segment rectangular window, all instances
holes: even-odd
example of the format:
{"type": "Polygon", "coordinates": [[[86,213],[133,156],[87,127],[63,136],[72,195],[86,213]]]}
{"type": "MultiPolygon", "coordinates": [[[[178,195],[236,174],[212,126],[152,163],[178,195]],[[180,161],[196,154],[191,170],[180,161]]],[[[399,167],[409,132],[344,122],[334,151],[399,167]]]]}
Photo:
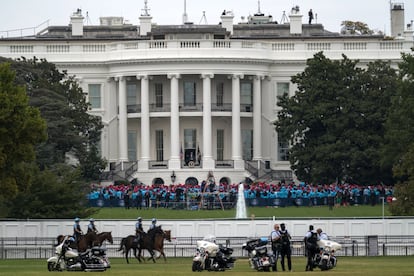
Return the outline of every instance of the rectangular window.
{"type": "Polygon", "coordinates": [[[134,113],[137,112],[137,88],[136,84],[127,84],[127,104],[128,112],[134,113]]]}
{"type": "Polygon", "coordinates": [[[252,84],[253,83],[247,82],[242,82],[240,88],[240,103],[246,105],[251,105],[253,101],[252,84]]]}
{"type": "Polygon", "coordinates": [[[289,159],[289,145],[288,141],[283,141],[278,135],[278,161],[288,161],[289,159]]]}
{"type": "MultiPolygon", "coordinates": [[[[277,83],[277,89],[276,94],[277,98],[281,97],[285,95],[289,95],[289,82],[279,82],[281,83],[277,83]]],[[[278,101],[278,99],[276,99],[276,104],[278,101]]]]}
{"type": "Polygon", "coordinates": [[[162,83],[155,83],[155,103],[157,108],[162,108],[163,106],[163,87],[162,83]]]}
{"type": "Polygon", "coordinates": [[[88,87],[88,91],[89,103],[91,104],[91,108],[94,109],[98,109],[102,107],[101,104],[101,84],[89,84],[88,87]]]}
{"type": "Polygon", "coordinates": [[[184,82],[184,106],[195,106],[196,104],[196,83],[194,82],[184,82]]]}
{"type": "Polygon", "coordinates": [[[224,129],[217,129],[217,160],[219,161],[223,161],[224,159],[224,129]]]}
{"type": "Polygon", "coordinates": [[[221,83],[217,83],[216,88],[216,96],[217,106],[223,106],[224,102],[224,83],[220,82],[221,83]]]}
{"type": "Polygon", "coordinates": [[[163,161],[164,159],[164,154],[163,156],[164,151],[163,144],[163,130],[156,130],[155,135],[156,133],[156,160],[159,161],[163,161]]]}
{"type": "Polygon", "coordinates": [[[137,135],[136,131],[128,131],[128,157],[129,161],[136,161],[137,159],[137,144],[136,139],[137,141],[137,135]]]}
{"type": "Polygon", "coordinates": [[[242,138],[243,156],[243,160],[252,160],[253,152],[253,130],[242,130],[242,138]]]}

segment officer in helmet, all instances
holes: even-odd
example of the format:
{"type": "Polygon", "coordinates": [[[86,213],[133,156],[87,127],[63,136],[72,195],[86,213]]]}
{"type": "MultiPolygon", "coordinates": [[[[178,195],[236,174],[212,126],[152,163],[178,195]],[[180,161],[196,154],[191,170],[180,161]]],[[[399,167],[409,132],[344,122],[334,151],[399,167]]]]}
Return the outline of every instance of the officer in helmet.
{"type": "Polygon", "coordinates": [[[149,228],[149,230],[155,229],[157,220],[155,219],[157,218],[152,218],[151,224],[149,228]]]}
{"type": "Polygon", "coordinates": [[[81,229],[80,223],[80,219],[78,217],[74,219],[75,224],[73,226],[73,236],[76,243],[77,243],[81,235],[83,235],[83,233],[81,229]]]}
{"type": "Polygon", "coordinates": [[[137,237],[139,234],[144,232],[142,223],[142,219],[143,218],[139,217],[138,216],[137,221],[135,225],[135,229],[136,235],[137,237]]]}
{"type": "Polygon", "coordinates": [[[91,219],[90,217],[88,226],[87,231],[87,233],[92,232],[97,233],[98,231],[94,222],[96,221],[92,218],[91,219]]]}

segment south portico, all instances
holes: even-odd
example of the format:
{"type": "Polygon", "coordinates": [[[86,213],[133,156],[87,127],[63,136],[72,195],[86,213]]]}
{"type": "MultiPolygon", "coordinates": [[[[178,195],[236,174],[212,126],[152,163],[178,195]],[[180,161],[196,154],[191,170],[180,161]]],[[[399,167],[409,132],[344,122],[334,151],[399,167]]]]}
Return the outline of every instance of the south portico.
{"type": "Polygon", "coordinates": [[[265,79],[264,74],[250,75],[242,73],[233,73],[201,72],[197,74],[184,74],[169,72],[165,74],[158,74],[140,73],[135,75],[125,74],[118,74],[108,79],[113,85],[108,85],[110,94],[116,94],[116,100],[107,104],[116,106],[106,110],[117,110],[116,128],[112,127],[112,132],[116,130],[116,135],[107,134],[106,136],[116,137],[118,150],[116,157],[112,156],[110,162],[130,164],[132,162],[137,162],[136,170],[139,175],[146,173],[154,174],[153,161],[162,161],[164,165],[155,171],[159,173],[164,169],[168,174],[172,171],[179,175],[183,168],[191,173],[197,170],[202,174],[219,169],[224,160],[228,162],[225,168],[229,173],[232,171],[239,172],[241,179],[246,178],[244,173],[245,167],[242,149],[242,134],[241,121],[252,131],[252,155],[249,160],[262,160],[262,150],[260,138],[261,132],[261,100],[262,87],[261,82],[265,79]],[[131,159],[129,152],[131,143],[128,133],[132,129],[137,129],[136,160],[131,159]],[[132,89],[128,87],[130,83],[135,83],[137,106],[137,111],[129,111],[132,89]],[[163,131],[162,135],[167,137],[162,143],[163,154],[159,154],[159,146],[154,133],[159,126],[163,131]],[[154,110],[153,106],[158,104],[155,93],[162,93],[162,105],[170,107],[160,111],[154,110]],[[190,132],[186,128],[196,128],[196,137],[186,138],[185,133],[190,132]],[[245,101],[241,103],[241,82],[247,87],[244,95],[245,101]],[[218,128],[223,129],[225,137],[217,138],[218,128]],[[185,93],[189,93],[197,99],[189,103],[185,98],[190,97],[185,93]],[[222,151],[221,156],[217,156],[217,147],[225,147],[222,151]],[[187,92],[187,85],[194,83],[193,91],[187,92]],[[225,145],[218,145],[217,139],[226,140],[225,145]],[[251,102],[246,103],[246,97],[251,97],[251,102]],[[156,90],[162,85],[162,92],[156,90]],[[187,139],[195,141],[192,145],[187,139]]]}

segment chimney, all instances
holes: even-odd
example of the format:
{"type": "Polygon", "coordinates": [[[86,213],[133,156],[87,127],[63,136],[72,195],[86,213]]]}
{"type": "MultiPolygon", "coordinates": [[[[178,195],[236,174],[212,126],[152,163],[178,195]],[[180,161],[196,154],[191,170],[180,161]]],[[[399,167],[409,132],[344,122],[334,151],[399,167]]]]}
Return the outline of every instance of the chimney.
{"type": "Polygon", "coordinates": [[[149,10],[147,3],[147,0],[145,0],[144,3],[144,9],[142,9],[142,13],[143,12],[139,18],[140,24],[139,32],[140,36],[146,36],[148,32],[151,32],[152,25],[151,20],[152,20],[152,16],[149,13],[150,8],[149,10]]]}
{"type": "Polygon", "coordinates": [[[81,9],[77,9],[77,11],[72,14],[70,22],[72,29],[72,36],[83,36],[83,24],[84,16],[83,18],[81,9]]]}
{"type": "Polygon", "coordinates": [[[231,34],[233,34],[233,20],[234,16],[232,12],[230,11],[223,11],[222,16],[221,14],[222,27],[226,29],[231,34]]]}
{"type": "Polygon", "coordinates": [[[391,36],[394,37],[399,37],[403,36],[404,32],[404,20],[405,22],[404,15],[404,4],[402,3],[390,3],[391,21],[391,36]]]}
{"type": "Polygon", "coordinates": [[[302,33],[302,16],[300,13],[299,6],[294,6],[291,11],[291,14],[289,15],[290,21],[290,34],[297,35],[303,34],[302,33]]]}
{"type": "Polygon", "coordinates": [[[413,36],[414,32],[413,27],[413,22],[412,20],[410,24],[407,24],[407,28],[405,32],[404,30],[404,36],[405,40],[410,41],[414,41],[414,37],[413,36]]]}
{"type": "Polygon", "coordinates": [[[146,36],[148,32],[151,32],[152,22],[151,23],[152,17],[153,16],[142,15],[139,17],[140,23],[140,27],[139,32],[140,36],[146,36]]]}

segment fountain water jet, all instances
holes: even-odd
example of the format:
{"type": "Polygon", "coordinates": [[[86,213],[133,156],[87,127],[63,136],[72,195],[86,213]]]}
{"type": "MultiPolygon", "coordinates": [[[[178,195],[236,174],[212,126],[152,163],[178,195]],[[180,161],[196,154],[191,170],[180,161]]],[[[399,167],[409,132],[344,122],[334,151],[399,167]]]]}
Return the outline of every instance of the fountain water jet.
{"type": "Polygon", "coordinates": [[[236,214],[236,219],[248,218],[247,217],[246,206],[244,192],[244,186],[243,184],[239,184],[238,189],[237,205],[236,214]]]}

